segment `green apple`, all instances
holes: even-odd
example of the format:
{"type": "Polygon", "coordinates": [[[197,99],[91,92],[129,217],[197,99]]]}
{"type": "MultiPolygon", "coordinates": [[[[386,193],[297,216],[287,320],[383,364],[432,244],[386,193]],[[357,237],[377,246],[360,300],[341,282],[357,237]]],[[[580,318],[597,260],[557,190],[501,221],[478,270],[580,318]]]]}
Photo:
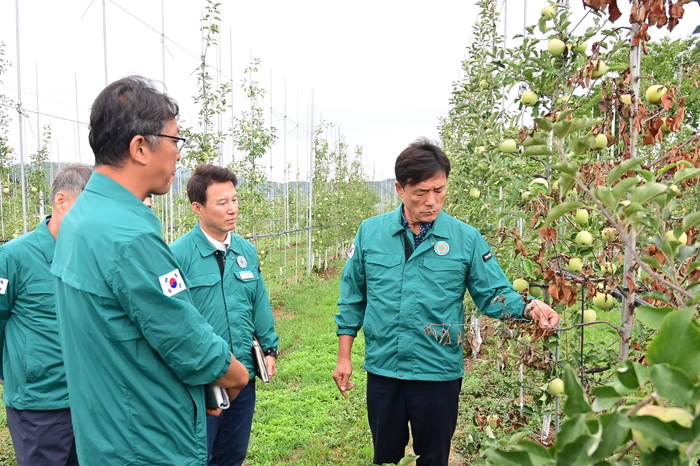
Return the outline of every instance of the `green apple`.
{"type": "Polygon", "coordinates": [[[606,242],[613,242],[617,240],[617,231],[615,228],[609,227],[605,227],[602,231],[602,235],[606,242]]]}
{"type": "Polygon", "coordinates": [[[35,193],[39,190],[35,187],[33,186],[30,188],[32,193],[35,193]]]}
{"type": "Polygon", "coordinates": [[[585,53],[589,44],[585,41],[581,41],[583,42],[578,42],[574,47],[573,49],[576,53],[581,54],[585,53]]]}
{"type": "Polygon", "coordinates": [[[593,237],[591,233],[587,231],[580,231],[576,236],[575,240],[578,246],[586,248],[591,246],[593,242],[593,237]]]}
{"type": "Polygon", "coordinates": [[[647,102],[651,104],[657,104],[661,103],[662,96],[666,94],[667,90],[666,86],[660,85],[653,85],[646,89],[645,95],[647,102]]]}
{"type": "Polygon", "coordinates": [[[623,206],[625,208],[631,205],[632,202],[629,200],[621,200],[619,204],[623,206]]]}
{"type": "Polygon", "coordinates": [[[620,100],[623,104],[627,105],[631,104],[631,95],[629,94],[623,94],[620,96],[620,100]]]}
{"type": "Polygon", "coordinates": [[[507,153],[512,153],[516,151],[517,149],[517,144],[515,140],[510,138],[504,140],[499,144],[499,148],[502,152],[507,153]]]}
{"type": "Polygon", "coordinates": [[[610,310],[614,304],[614,299],[612,295],[604,293],[597,292],[592,301],[593,305],[604,311],[610,310]]]}
{"type": "Polygon", "coordinates": [[[521,198],[524,200],[526,200],[530,198],[532,194],[530,191],[525,191],[521,194],[521,198]]]}
{"type": "Polygon", "coordinates": [[[488,81],[484,79],[480,80],[479,84],[482,89],[484,89],[488,88],[488,81]]]}
{"type": "Polygon", "coordinates": [[[553,190],[558,190],[559,188],[559,181],[558,179],[553,182],[552,187],[553,190]]]}
{"type": "Polygon", "coordinates": [[[486,147],[484,146],[478,146],[475,150],[475,152],[481,154],[479,153],[484,153],[486,151],[486,147]]]}
{"type": "Polygon", "coordinates": [[[541,185],[545,190],[549,190],[549,188],[548,181],[544,178],[539,177],[534,179],[528,185],[532,188],[537,187],[534,185],[541,185]]]}
{"type": "Polygon", "coordinates": [[[9,194],[10,190],[8,187],[4,187],[2,190],[3,193],[8,194],[9,194]]]}
{"type": "Polygon", "coordinates": [[[569,271],[575,273],[580,273],[582,270],[583,266],[583,262],[581,258],[575,257],[570,259],[566,267],[565,268],[569,271]]]}
{"type": "Polygon", "coordinates": [[[562,55],[566,49],[566,44],[562,40],[554,38],[556,39],[551,39],[548,43],[548,50],[553,56],[557,57],[562,55]]]}
{"type": "Polygon", "coordinates": [[[685,232],[682,233],[679,238],[676,238],[674,234],[673,230],[671,230],[666,232],[666,236],[669,240],[670,241],[678,241],[683,245],[687,244],[687,236],[685,232]]]}
{"type": "Polygon", "coordinates": [[[586,309],[583,311],[582,322],[585,323],[589,323],[594,322],[596,321],[597,317],[596,311],[592,309],[586,309]]]}
{"type": "Polygon", "coordinates": [[[559,378],[555,378],[550,381],[547,386],[547,391],[551,396],[556,397],[564,393],[565,388],[563,380],[559,378]]]}
{"type": "Polygon", "coordinates": [[[469,194],[471,197],[475,198],[479,198],[480,196],[480,190],[474,187],[470,189],[469,194]]]}
{"type": "Polygon", "coordinates": [[[518,278],[513,281],[513,288],[515,291],[520,293],[529,288],[529,282],[524,279],[520,278],[518,278]]]}
{"type": "Polygon", "coordinates": [[[529,292],[530,296],[531,296],[535,298],[539,298],[543,297],[544,293],[541,287],[537,286],[535,286],[530,288],[529,292]]]}
{"type": "Polygon", "coordinates": [[[601,270],[604,275],[609,276],[613,275],[617,271],[617,267],[614,263],[610,262],[606,262],[601,265],[601,270]]]}
{"type": "Polygon", "coordinates": [[[547,19],[550,19],[554,17],[555,13],[555,9],[551,6],[547,5],[541,9],[541,16],[547,19]]]}
{"type": "Polygon", "coordinates": [[[595,150],[598,150],[603,149],[607,147],[608,141],[607,136],[604,134],[599,134],[595,136],[595,142],[592,148],[595,150]]]}
{"type": "Polygon", "coordinates": [[[662,118],[663,123],[660,129],[663,133],[669,133],[671,130],[671,128],[669,124],[668,123],[669,119],[668,118],[664,118],[663,120],[662,118]]]}
{"type": "Polygon", "coordinates": [[[538,99],[538,95],[534,92],[529,90],[523,93],[521,97],[521,101],[524,105],[528,106],[532,106],[536,103],[538,99]]]}
{"type": "Polygon", "coordinates": [[[589,217],[588,211],[585,209],[578,209],[575,214],[573,218],[576,224],[583,225],[588,223],[589,217]]]}
{"type": "Polygon", "coordinates": [[[499,418],[498,415],[492,415],[487,418],[488,420],[489,426],[492,430],[497,428],[498,426],[498,422],[499,418]]]}
{"type": "Polygon", "coordinates": [[[591,75],[593,79],[596,79],[604,75],[607,71],[607,67],[606,63],[602,60],[600,59],[596,59],[598,60],[593,61],[593,70],[592,75],[591,75]]]}

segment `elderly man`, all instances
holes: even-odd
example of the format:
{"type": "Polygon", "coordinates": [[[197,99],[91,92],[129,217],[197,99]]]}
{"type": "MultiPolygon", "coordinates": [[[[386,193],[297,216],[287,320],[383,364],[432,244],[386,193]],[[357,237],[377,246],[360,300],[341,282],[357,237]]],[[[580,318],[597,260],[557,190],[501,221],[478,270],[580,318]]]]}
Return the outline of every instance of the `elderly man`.
{"type": "Polygon", "coordinates": [[[89,140],[95,156],[95,171],[81,196],[65,220],[57,243],[52,272],[57,278],[56,303],[78,454],[81,465],[203,465],[207,460],[204,384],[214,383],[231,389],[232,398],[248,383],[248,371],[231,353],[228,344],[219,337],[191,303],[189,287],[162,235],[160,221],[142,201],[149,193],[164,194],[171,188],[184,139],[178,136],[178,105],[146,78],[132,76],[117,81],[104,88],[91,108],[89,140]]]}
{"type": "Polygon", "coordinates": [[[258,262],[257,251],[251,243],[232,233],[235,228],[238,214],[237,176],[227,168],[206,164],[197,167],[187,184],[187,191],[192,209],[200,220],[193,229],[171,245],[174,254],[190,284],[194,304],[213,327],[216,333],[227,341],[230,349],[246,367],[250,374],[250,381],[221,416],[208,418],[209,466],[240,466],[246,457],[255,406],[255,383],[256,367],[252,352],[253,338],[257,337],[264,352],[267,370],[270,375],[275,374],[278,341],[269,300],[258,262]]]}
{"type": "Polygon", "coordinates": [[[364,367],[367,371],[367,410],[374,446],[374,464],[397,463],[403,456],[409,437],[410,424],[418,466],[447,466],[451,440],[457,421],[459,392],[464,371],[462,346],[457,333],[464,330],[463,302],[466,289],[483,314],[498,318],[532,319],[546,329],[558,325],[559,315],[547,305],[538,301],[524,302],[521,295],[514,291],[484,239],[476,229],[442,212],[450,168],[449,160],[440,148],[428,140],[417,140],[401,153],[395,162],[396,190],[403,203],[393,212],[368,219],[361,224],[348,256],[341,279],[339,310],[335,317],[339,339],[338,360],[333,377],[343,397],[355,384],[349,381],[352,372],[351,348],[358,331],[363,327],[366,345],[364,367]],[[446,324],[452,343],[444,345],[423,333],[426,323],[446,324]]]}
{"type": "Polygon", "coordinates": [[[53,466],[78,465],[70,411],[66,377],[59,340],[54,295],[54,280],[50,272],[56,241],[63,218],[83,190],[92,172],[90,167],[83,165],[71,165],[56,173],[51,187],[52,213],[35,230],[12,241],[0,249],[0,351],[2,355],[2,377],[5,382],[3,399],[6,406],[8,424],[19,466],[42,465],[53,466]]]}

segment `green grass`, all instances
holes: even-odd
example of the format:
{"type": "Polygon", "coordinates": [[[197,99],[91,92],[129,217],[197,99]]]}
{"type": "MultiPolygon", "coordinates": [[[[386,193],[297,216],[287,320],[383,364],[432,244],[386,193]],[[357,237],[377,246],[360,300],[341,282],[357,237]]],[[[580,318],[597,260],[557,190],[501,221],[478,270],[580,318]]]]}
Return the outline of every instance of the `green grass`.
{"type": "Polygon", "coordinates": [[[270,290],[276,305],[276,330],[280,336],[280,356],[277,375],[268,387],[260,386],[257,395],[257,404],[247,463],[252,466],[273,465],[318,466],[342,463],[355,465],[370,464],[372,455],[371,439],[366,418],[364,388],[367,374],[360,368],[364,346],[362,336],[358,337],[353,348],[354,380],[359,386],[351,392],[347,400],[340,395],[331,376],[336,364],[337,340],[333,315],[337,312],[338,282],[337,276],[322,277],[314,276],[302,278],[296,286],[270,290]]]}

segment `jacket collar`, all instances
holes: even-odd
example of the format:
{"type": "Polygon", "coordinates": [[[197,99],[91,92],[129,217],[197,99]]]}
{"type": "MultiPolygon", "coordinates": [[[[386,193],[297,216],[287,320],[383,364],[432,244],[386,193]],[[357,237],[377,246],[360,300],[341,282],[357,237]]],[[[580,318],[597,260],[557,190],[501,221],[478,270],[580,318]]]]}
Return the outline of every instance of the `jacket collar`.
{"type": "Polygon", "coordinates": [[[153,211],[149,208],[131,192],[123,186],[112,179],[100,173],[93,172],[85,188],[85,190],[111,199],[120,205],[127,208],[146,221],[156,234],[162,237],[162,226],[158,218],[153,211]]]}
{"type": "Polygon", "coordinates": [[[35,230],[36,234],[36,240],[47,262],[52,264],[56,242],[49,230],[47,224],[51,217],[52,216],[47,216],[38,226],[35,230]]]}
{"type": "MultiPolygon", "coordinates": [[[[194,243],[202,257],[206,257],[212,255],[218,249],[208,240],[200,226],[199,222],[197,222],[192,231],[194,243]]],[[[240,248],[236,245],[235,236],[232,232],[230,236],[231,243],[228,249],[236,254],[241,254],[240,248]]]]}
{"type": "MultiPolygon", "coordinates": [[[[426,239],[432,235],[442,238],[449,238],[448,224],[447,220],[448,214],[441,210],[432,227],[428,232],[426,239]]],[[[397,209],[391,214],[391,224],[393,228],[391,230],[393,235],[401,233],[404,229],[401,219],[403,206],[402,202],[397,209]]]]}

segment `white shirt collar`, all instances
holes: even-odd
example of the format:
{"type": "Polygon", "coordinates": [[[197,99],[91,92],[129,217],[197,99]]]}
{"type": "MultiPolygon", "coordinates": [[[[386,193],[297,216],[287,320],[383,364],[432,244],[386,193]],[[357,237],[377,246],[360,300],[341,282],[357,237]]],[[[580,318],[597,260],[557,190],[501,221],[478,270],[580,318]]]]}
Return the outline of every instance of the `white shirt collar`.
{"type": "Polygon", "coordinates": [[[231,241],[231,237],[230,232],[227,232],[227,236],[223,242],[218,241],[210,236],[203,230],[202,231],[209,242],[218,250],[225,252],[227,251],[230,245],[231,241]]]}

